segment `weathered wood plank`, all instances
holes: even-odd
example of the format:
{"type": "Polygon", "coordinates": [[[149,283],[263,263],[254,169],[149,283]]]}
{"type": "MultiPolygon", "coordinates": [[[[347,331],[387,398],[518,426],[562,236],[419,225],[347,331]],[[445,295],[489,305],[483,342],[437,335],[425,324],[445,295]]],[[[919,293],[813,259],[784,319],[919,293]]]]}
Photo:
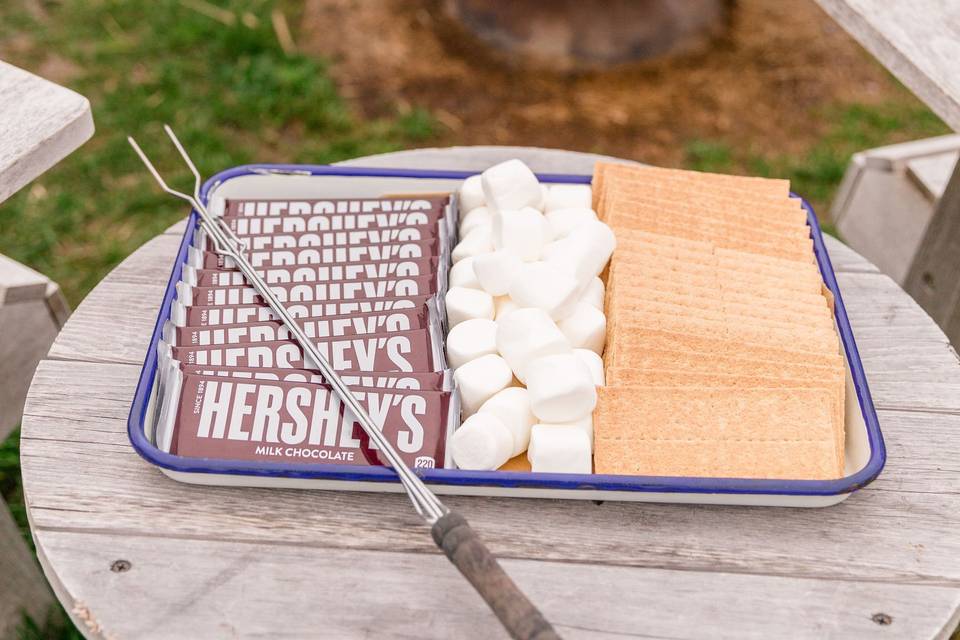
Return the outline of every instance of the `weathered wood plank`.
{"type": "MultiPolygon", "coordinates": [[[[90,637],[173,639],[211,637],[268,638],[504,638],[502,630],[474,592],[442,556],[355,550],[329,550],[274,544],[175,540],[152,537],[45,532],[42,551],[57,570],[71,599],[78,602],[114,602],[77,621],[100,629],[90,637]],[[130,562],[127,572],[110,571],[115,560],[130,562]]],[[[504,566],[566,638],[874,638],[878,637],[933,638],[943,633],[942,626],[933,622],[929,612],[957,608],[960,592],[952,588],[732,575],[686,571],[585,566],[573,563],[506,560],[504,566]],[[882,627],[871,619],[878,613],[889,615],[893,623],[882,627]]]]}
{"type": "Polygon", "coordinates": [[[952,0],[926,0],[921,6],[908,2],[881,2],[874,0],[817,0],[818,4],[865,48],[955,130],[960,130],[960,77],[956,73],[956,60],[960,58],[960,6],[952,0]]]}
{"type": "MultiPolygon", "coordinates": [[[[955,523],[944,516],[960,507],[960,459],[960,416],[906,411],[882,411],[881,420],[889,446],[889,467],[872,486],[839,506],[823,510],[783,509],[764,509],[705,507],[682,508],[654,505],[449,497],[444,499],[465,512],[497,554],[510,557],[744,573],[960,585],[960,540],[951,534],[955,523]],[[518,530],[517,523],[536,522],[535,531],[518,530]]],[[[404,496],[336,492],[195,487],[168,481],[135,454],[126,440],[125,423],[138,371],[136,366],[46,361],[41,365],[25,414],[21,451],[31,514],[38,533],[46,529],[99,530],[199,539],[220,538],[313,546],[435,552],[404,496]]]]}
{"type": "Polygon", "coordinates": [[[865,259],[849,247],[832,236],[824,235],[825,244],[835,273],[879,273],[877,267],[865,259]]]}
{"type": "Polygon", "coordinates": [[[45,276],[0,253],[0,306],[7,304],[40,300],[44,299],[49,281],[45,276]]]}
{"type": "Polygon", "coordinates": [[[38,301],[0,306],[0,442],[19,424],[23,406],[37,363],[45,356],[59,329],[45,302],[42,298],[38,301]]]}
{"type": "Polygon", "coordinates": [[[94,128],[89,101],[83,96],[6,63],[0,61],[0,154],[0,202],[54,165],[92,136],[94,128]]]}
{"type": "Polygon", "coordinates": [[[931,316],[943,329],[954,345],[960,345],[960,164],[957,164],[924,234],[904,283],[905,289],[931,316]]]}
{"type": "Polygon", "coordinates": [[[42,577],[35,559],[25,543],[20,532],[2,499],[0,499],[0,638],[14,637],[14,631],[20,623],[24,614],[41,623],[45,620],[48,609],[53,604],[53,598],[42,577]]]}
{"type": "Polygon", "coordinates": [[[162,300],[163,294],[180,241],[179,236],[163,234],[149,241],[115,268],[84,300],[64,326],[60,335],[50,351],[49,357],[59,359],[73,359],[104,362],[142,363],[162,300]]]}
{"type": "Polygon", "coordinates": [[[622,159],[596,154],[525,147],[493,146],[473,146],[467,147],[430,148],[393,152],[359,158],[337,163],[346,166],[377,167],[402,167],[412,169],[442,169],[480,172],[496,163],[513,158],[520,158],[537,173],[558,173],[592,175],[594,164],[598,161],[630,162],[622,159]]]}

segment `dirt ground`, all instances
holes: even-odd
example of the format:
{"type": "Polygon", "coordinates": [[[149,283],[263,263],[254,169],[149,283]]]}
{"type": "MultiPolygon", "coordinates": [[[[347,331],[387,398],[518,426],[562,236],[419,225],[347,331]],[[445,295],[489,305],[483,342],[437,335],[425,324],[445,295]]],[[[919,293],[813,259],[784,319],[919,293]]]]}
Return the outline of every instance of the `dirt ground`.
{"type": "Polygon", "coordinates": [[[679,165],[686,142],[702,139],[719,140],[760,155],[802,153],[825,126],[824,107],[850,103],[875,104],[903,89],[811,0],[737,0],[726,35],[717,38],[708,51],[571,75],[526,69],[499,58],[445,17],[437,0],[306,0],[298,44],[305,51],[335,60],[331,70],[343,94],[366,116],[381,115],[399,104],[428,108],[443,125],[438,144],[518,144],[595,151],[666,165],[679,165]]]}

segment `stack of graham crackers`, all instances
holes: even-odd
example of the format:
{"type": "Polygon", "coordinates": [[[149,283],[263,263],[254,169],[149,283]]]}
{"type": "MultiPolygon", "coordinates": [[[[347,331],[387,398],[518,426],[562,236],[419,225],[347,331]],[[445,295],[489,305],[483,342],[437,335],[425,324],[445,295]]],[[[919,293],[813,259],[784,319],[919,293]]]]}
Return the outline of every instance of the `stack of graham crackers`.
{"type": "Polygon", "coordinates": [[[806,214],[798,199],[789,197],[789,181],[598,163],[593,180],[595,210],[617,235],[617,247],[609,268],[606,299],[608,326],[605,354],[606,380],[595,414],[595,473],[605,474],[796,479],[826,479],[843,477],[845,369],[832,312],[833,301],[815,261],[806,214]]]}

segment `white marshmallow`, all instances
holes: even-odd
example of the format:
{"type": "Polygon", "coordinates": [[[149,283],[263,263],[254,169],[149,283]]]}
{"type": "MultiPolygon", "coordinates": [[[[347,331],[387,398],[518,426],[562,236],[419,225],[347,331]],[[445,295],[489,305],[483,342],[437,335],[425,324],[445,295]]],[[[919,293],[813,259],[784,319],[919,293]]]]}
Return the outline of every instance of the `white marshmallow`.
{"type": "Polygon", "coordinates": [[[546,426],[557,427],[570,427],[577,428],[587,435],[590,444],[591,452],[593,451],[594,434],[593,429],[593,415],[592,413],[576,421],[560,423],[538,423],[546,426]]]}
{"type": "Polygon", "coordinates": [[[556,473],[573,473],[588,474],[592,472],[591,446],[587,434],[578,426],[547,424],[541,423],[533,426],[527,456],[533,472],[556,473]]]}
{"type": "Polygon", "coordinates": [[[466,213],[484,205],[485,201],[482,186],[481,176],[478,174],[466,178],[461,184],[459,192],[459,208],[462,213],[466,213]]]}
{"type": "Polygon", "coordinates": [[[480,318],[492,320],[494,316],[494,308],[492,296],[482,290],[456,286],[449,289],[445,297],[448,324],[451,328],[463,321],[473,318],[480,318]]]}
{"type": "Polygon", "coordinates": [[[462,413],[465,417],[474,414],[484,402],[496,393],[509,386],[513,380],[513,375],[506,361],[498,355],[489,354],[470,361],[456,369],[454,373],[454,379],[460,392],[462,413]]]}
{"type": "Polygon", "coordinates": [[[479,255],[473,258],[473,266],[477,281],[482,289],[495,296],[502,296],[506,294],[512,281],[518,274],[523,263],[512,250],[504,248],[493,252],[479,255]]]}
{"type": "Polygon", "coordinates": [[[531,360],[551,354],[567,354],[572,352],[569,342],[546,312],[537,308],[524,308],[513,311],[499,320],[496,340],[498,350],[520,382],[526,381],[525,368],[531,360]]]}
{"type": "Polygon", "coordinates": [[[509,459],[513,444],[513,438],[509,431],[494,414],[476,414],[466,419],[454,433],[450,441],[451,453],[454,461],[458,468],[469,470],[494,470],[501,466],[509,459]]]}
{"type": "Polygon", "coordinates": [[[605,287],[603,281],[598,277],[594,277],[587,285],[581,296],[581,301],[585,302],[603,311],[605,306],[605,287]]]}
{"type": "Polygon", "coordinates": [[[567,338],[574,349],[588,349],[602,355],[605,342],[606,332],[606,318],[604,312],[586,302],[580,301],[575,305],[574,310],[570,315],[558,321],[558,326],[567,338]]]}
{"type": "Polygon", "coordinates": [[[526,383],[533,413],[543,422],[565,422],[577,420],[592,412],[597,402],[597,394],[593,379],[588,366],[578,357],[572,353],[543,356],[526,364],[526,383]]]}
{"type": "Polygon", "coordinates": [[[561,240],[555,240],[545,244],[542,249],[541,254],[541,259],[544,261],[550,261],[559,249],[560,251],[563,247],[561,240]]]}
{"type": "Polygon", "coordinates": [[[595,386],[605,386],[605,381],[604,364],[601,356],[592,350],[579,348],[573,350],[573,353],[581,359],[587,366],[590,371],[595,386]]]}
{"type": "Polygon", "coordinates": [[[514,252],[522,261],[529,262],[539,260],[544,245],[552,239],[549,227],[542,213],[530,206],[520,210],[502,210],[494,213],[491,224],[492,242],[495,249],[505,248],[514,252]]]}
{"type": "Polygon", "coordinates": [[[570,208],[581,208],[590,209],[592,206],[592,190],[589,185],[581,184],[553,184],[549,186],[544,205],[544,211],[548,213],[555,210],[570,208]]]}
{"type": "Polygon", "coordinates": [[[471,230],[470,233],[463,237],[453,250],[451,255],[453,264],[465,258],[489,252],[493,250],[491,231],[491,224],[482,224],[471,230]]]}
{"type": "Polygon", "coordinates": [[[485,206],[481,206],[471,210],[460,220],[459,231],[460,238],[464,238],[473,230],[479,226],[492,223],[492,212],[485,206]]]}
{"type": "Polygon", "coordinates": [[[567,271],[552,262],[532,262],[523,265],[511,283],[508,292],[511,298],[522,307],[535,307],[545,310],[553,319],[558,320],[571,314],[574,310],[580,294],[580,288],[576,279],[567,271]]]}
{"type": "Polygon", "coordinates": [[[552,234],[554,238],[561,238],[566,236],[581,224],[597,219],[596,213],[592,210],[588,208],[565,208],[551,211],[545,215],[552,234]]]}
{"type": "Polygon", "coordinates": [[[494,395],[483,404],[477,414],[492,413],[506,426],[513,436],[513,446],[511,457],[518,455],[526,450],[529,442],[530,428],[538,421],[531,411],[528,393],[526,389],[521,387],[509,387],[494,395]]]}
{"type": "Polygon", "coordinates": [[[484,355],[497,353],[496,340],[497,324],[493,320],[477,318],[461,321],[449,331],[446,341],[446,347],[447,359],[449,366],[455,369],[484,355]]]}
{"type": "Polygon", "coordinates": [[[481,174],[481,183],[486,205],[494,210],[521,209],[525,207],[540,207],[543,195],[539,182],[531,170],[521,160],[513,159],[501,163],[489,168],[481,174]]]}
{"type": "Polygon", "coordinates": [[[569,235],[557,242],[561,246],[551,253],[550,262],[560,266],[572,273],[579,283],[585,288],[593,277],[597,276],[602,272],[614,249],[616,244],[613,232],[607,225],[599,221],[590,221],[577,226],[569,235]]]}
{"type": "Polygon", "coordinates": [[[511,312],[521,308],[520,306],[507,295],[494,297],[495,311],[495,320],[499,322],[503,318],[511,312]]]}
{"type": "Polygon", "coordinates": [[[450,267],[448,283],[450,287],[461,287],[477,289],[482,288],[474,270],[474,262],[476,258],[471,256],[458,261],[450,267]]]}

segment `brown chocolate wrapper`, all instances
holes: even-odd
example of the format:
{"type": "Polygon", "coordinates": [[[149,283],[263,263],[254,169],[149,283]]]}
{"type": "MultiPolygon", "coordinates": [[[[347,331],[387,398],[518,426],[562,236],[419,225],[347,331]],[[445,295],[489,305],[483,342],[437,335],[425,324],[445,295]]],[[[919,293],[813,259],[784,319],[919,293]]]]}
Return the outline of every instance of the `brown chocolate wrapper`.
{"type": "MultiPolygon", "coordinates": [[[[344,383],[351,387],[382,389],[444,391],[452,390],[452,372],[448,370],[433,372],[337,372],[344,383]]],[[[322,373],[316,370],[239,367],[210,367],[194,365],[181,365],[180,370],[187,374],[221,377],[292,382],[305,382],[313,384],[326,384],[326,380],[322,373]]]]}
{"type": "Polygon", "coordinates": [[[450,200],[450,195],[426,195],[422,196],[336,199],[313,199],[291,200],[275,199],[269,200],[227,199],[224,206],[223,217],[314,216],[319,215],[368,213],[425,212],[435,220],[444,216],[450,200]]]}
{"type": "MultiPolygon", "coordinates": [[[[330,247],[304,247],[306,248],[252,250],[247,253],[247,257],[254,268],[304,265],[336,265],[415,260],[424,265],[429,260],[435,270],[439,259],[429,248],[419,243],[390,243],[381,245],[340,246],[330,247]]],[[[212,251],[204,251],[199,266],[210,269],[237,268],[231,258],[212,251]]]]}
{"type": "MultiPolygon", "coordinates": [[[[407,260],[359,263],[274,266],[256,268],[258,274],[269,284],[298,282],[341,281],[372,279],[404,278],[431,275],[437,272],[437,261],[433,257],[407,260]]],[[[197,286],[233,286],[246,284],[245,276],[238,270],[214,267],[195,270],[197,286]]]]}
{"type": "MultiPolygon", "coordinates": [[[[181,376],[180,393],[170,452],[180,456],[240,460],[380,466],[387,463],[336,394],[324,385],[258,380],[244,381],[186,374],[181,376]]],[[[430,391],[353,390],[354,394],[407,464],[412,467],[431,468],[444,466],[450,402],[450,393],[430,391]]]]}
{"type": "MultiPolygon", "coordinates": [[[[442,242],[450,242],[445,235],[432,232],[428,233],[416,227],[402,228],[372,229],[348,231],[311,232],[248,236],[242,239],[248,251],[255,251],[315,247],[334,247],[395,244],[419,244],[424,248],[423,255],[439,255],[442,242]]],[[[215,250],[213,242],[199,229],[195,246],[208,250],[215,250]]]]}
{"type": "MultiPolygon", "coordinates": [[[[414,330],[426,328],[430,321],[430,312],[425,306],[418,309],[397,310],[364,314],[353,314],[334,317],[298,320],[298,324],[310,338],[338,337],[414,330]]],[[[293,339],[289,329],[278,319],[258,322],[197,327],[184,326],[176,327],[172,325],[165,327],[164,336],[171,345],[184,346],[199,346],[229,344],[240,344],[293,339]]]]}
{"type": "MultiPolygon", "coordinates": [[[[287,303],[285,306],[288,312],[296,318],[317,318],[336,317],[353,314],[378,312],[402,309],[421,309],[434,297],[430,295],[420,296],[383,298],[370,300],[328,301],[308,303],[287,303]]],[[[245,305],[199,305],[186,307],[178,306],[184,315],[181,324],[194,327],[214,325],[241,324],[277,319],[270,307],[261,303],[245,305]]]]}
{"type": "MultiPolygon", "coordinates": [[[[294,303],[403,297],[414,297],[435,293],[437,289],[436,277],[431,275],[413,278],[304,283],[283,283],[269,285],[271,290],[282,303],[294,303]]],[[[184,304],[208,306],[255,304],[264,302],[254,288],[247,286],[210,287],[188,287],[190,291],[185,299],[181,299],[179,294],[184,287],[178,287],[178,298],[184,304]]]]}
{"type": "Polygon", "coordinates": [[[418,229],[422,237],[428,237],[440,231],[436,219],[431,219],[426,212],[397,212],[395,213],[383,213],[266,217],[235,217],[225,219],[228,225],[239,237],[313,232],[314,233],[333,231],[350,231],[372,229],[392,229],[413,228],[418,229]]]}
{"type": "MultiPolygon", "coordinates": [[[[445,368],[441,344],[434,329],[419,329],[411,331],[337,338],[321,338],[314,341],[318,348],[333,369],[353,371],[420,372],[438,371],[445,368]]],[[[316,363],[305,361],[303,349],[294,341],[269,341],[234,345],[200,346],[171,346],[172,358],[185,365],[317,369],[316,363]]]]}

